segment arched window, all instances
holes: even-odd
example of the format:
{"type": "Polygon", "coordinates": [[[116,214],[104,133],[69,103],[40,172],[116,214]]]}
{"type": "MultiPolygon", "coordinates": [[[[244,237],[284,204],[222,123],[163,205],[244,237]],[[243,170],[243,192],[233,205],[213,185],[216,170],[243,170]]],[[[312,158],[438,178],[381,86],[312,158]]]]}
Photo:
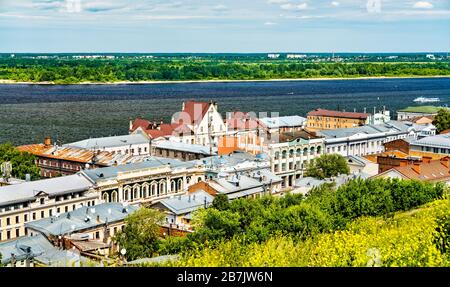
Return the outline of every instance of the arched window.
{"type": "Polygon", "coordinates": [[[173,180],[171,180],[171,192],[177,191],[176,190],[176,182],[173,180]]]}
{"type": "Polygon", "coordinates": [[[286,159],[287,155],[287,151],[285,150],[283,150],[282,153],[282,159],[286,159]]]}
{"type": "Polygon", "coordinates": [[[111,194],[111,202],[118,202],[118,196],[117,191],[113,191],[111,194]]]}
{"type": "Polygon", "coordinates": [[[321,153],[321,146],[318,146],[317,149],[317,154],[320,155],[321,153]]]}
{"type": "Polygon", "coordinates": [[[290,158],[294,157],[294,150],[291,149],[289,152],[289,156],[290,158]]]}
{"type": "Polygon", "coordinates": [[[124,199],[125,201],[129,201],[131,197],[131,188],[129,187],[125,187],[123,191],[124,195],[124,199]]]}
{"type": "Polygon", "coordinates": [[[301,150],[299,147],[296,151],[296,155],[299,156],[301,156],[301,150]]]}
{"type": "Polygon", "coordinates": [[[139,198],[140,188],[139,186],[134,186],[133,189],[133,198],[131,199],[137,199],[139,198]]]}
{"type": "Polygon", "coordinates": [[[166,190],[166,182],[163,180],[159,182],[159,187],[158,196],[165,194],[166,190]]]}
{"type": "Polygon", "coordinates": [[[177,184],[177,191],[181,191],[183,187],[183,180],[182,179],[178,179],[177,184]]]}
{"type": "Polygon", "coordinates": [[[191,180],[191,177],[187,177],[186,179],[186,183],[189,184],[191,180]]]}
{"type": "Polygon", "coordinates": [[[153,182],[151,185],[151,196],[156,196],[158,192],[157,193],[158,185],[156,182],[153,182]]]}
{"type": "Polygon", "coordinates": [[[108,193],[105,192],[103,195],[103,201],[105,202],[109,202],[109,197],[108,193]]]}
{"type": "Polygon", "coordinates": [[[303,156],[307,156],[308,150],[306,147],[303,149],[303,156]]]}
{"type": "Polygon", "coordinates": [[[274,157],[276,160],[279,159],[280,154],[279,154],[278,150],[276,153],[275,151],[275,156],[274,157]]]}
{"type": "Polygon", "coordinates": [[[310,149],[310,155],[314,155],[315,151],[315,149],[316,148],[312,147],[310,149]]]}

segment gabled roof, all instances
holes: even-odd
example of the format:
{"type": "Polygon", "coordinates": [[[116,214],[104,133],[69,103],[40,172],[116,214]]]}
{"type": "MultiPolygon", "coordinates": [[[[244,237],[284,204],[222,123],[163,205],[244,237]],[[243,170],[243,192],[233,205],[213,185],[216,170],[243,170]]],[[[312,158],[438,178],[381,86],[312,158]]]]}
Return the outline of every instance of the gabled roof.
{"type": "Polygon", "coordinates": [[[308,116],[321,116],[334,117],[341,118],[360,119],[366,119],[368,118],[370,114],[366,113],[348,112],[344,112],[331,110],[321,109],[317,109],[308,113],[308,116]]]}
{"type": "Polygon", "coordinates": [[[197,124],[203,119],[212,103],[206,102],[188,101],[184,103],[184,108],[180,116],[173,121],[176,122],[183,121],[184,124],[193,124],[191,125],[197,124]],[[188,118],[185,117],[187,116],[188,118]]]}
{"type": "Polygon", "coordinates": [[[443,163],[446,159],[450,161],[450,157],[447,157],[440,160],[433,160],[429,162],[422,162],[419,164],[419,168],[416,168],[414,164],[405,166],[395,167],[381,174],[384,174],[394,170],[409,179],[414,179],[424,181],[436,182],[450,180],[450,168],[443,163]]]}

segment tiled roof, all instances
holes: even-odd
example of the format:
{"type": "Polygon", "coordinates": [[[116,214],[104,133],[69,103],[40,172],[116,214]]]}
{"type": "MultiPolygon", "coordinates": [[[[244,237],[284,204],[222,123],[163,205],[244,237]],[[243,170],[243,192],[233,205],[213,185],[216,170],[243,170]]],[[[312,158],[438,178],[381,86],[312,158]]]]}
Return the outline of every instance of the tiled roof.
{"type": "Polygon", "coordinates": [[[197,124],[203,119],[209,108],[211,104],[212,103],[206,102],[205,102],[188,101],[184,103],[184,108],[182,112],[182,116],[176,119],[175,122],[177,122],[181,120],[185,125],[186,123],[193,124],[197,124]],[[184,118],[186,114],[190,118],[184,118]]]}
{"type": "Polygon", "coordinates": [[[410,179],[414,179],[424,181],[428,181],[435,182],[442,181],[450,179],[450,168],[443,163],[446,159],[450,161],[450,158],[448,157],[440,160],[433,160],[429,162],[421,162],[419,165],[420,174],[418,171],[417,173],[417,168],[413,165],[404,166],[400,167],[394,167],[393,169],[400,173],[404,176],[410,179]]]}
{"type": "Polygon", "coordinates": [[[317,109],[308,113],[308,116],[322,116],[335,117],[342,118],[361,119],[367,119],[370,115],[366,113],[346,112],[337,111],[321,109],[317,109]]]}

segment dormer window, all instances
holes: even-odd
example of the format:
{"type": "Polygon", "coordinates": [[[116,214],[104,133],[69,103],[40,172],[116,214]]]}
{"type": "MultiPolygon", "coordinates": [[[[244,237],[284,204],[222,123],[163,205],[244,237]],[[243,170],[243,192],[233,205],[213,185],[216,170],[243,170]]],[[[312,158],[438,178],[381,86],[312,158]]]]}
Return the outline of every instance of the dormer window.
{"type": "Polygon", "coordinates": [[[43,205],[45,204],[45,198],[40,198],[40,204],[43,205]]]}

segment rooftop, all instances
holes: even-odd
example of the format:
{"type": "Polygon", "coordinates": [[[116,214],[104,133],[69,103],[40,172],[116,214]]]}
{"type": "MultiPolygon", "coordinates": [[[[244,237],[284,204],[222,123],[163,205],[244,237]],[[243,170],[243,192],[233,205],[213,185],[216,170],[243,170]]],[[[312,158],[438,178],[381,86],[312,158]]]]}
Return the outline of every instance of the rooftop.
{"type": "Polygon", "coordinates": [[[172,198],[167,198],[160,201],[157,205],[162,205],[168,209],[175,214],[178,215],[189,213],[197,209],[205,206],[205,203],[208,207],[213,201],[213,196],[202,190],[197,191],[189,194],[183,195],[179,195],[172,198]]]}
{"type": "Polygon", "coordinates": [[[125,146],[140,144],[148,144],[149,140],[146,136],[141,133],[137,133],[135,134],[106,137],[97,138],[93,138],[71,143],[63,145],[63,147],[72,147],[84,149],[93,149],[98,150],[106,148],[118,147],[125,146]]]}
{"type": "Polygon", "coordinates": [[[213,155],[217,154],[217,148],[213,148],[212,153],[210,152],[210,148],[207,146],[200,145],[190,144],[179,142],[175,142],[164,140],[156,142],[155,141],[152,145],[158,148],[171,150],[180,151],[198,154],[207,155],[213,155]]]}
{"type": "Polygon", "coordinates": [[[20,203],[35,200],[37,196],[43,193],[53,196],[75,192],[87,191],[92,185],[90,181],[80,174],[33,181],[12,185],[0,187],[0,206],[8,205],[16,203],[20,203]]]}
{"type": "Polygon", "coordinates": [[[361,119],[366,119],[371,115],[367,113],[347,112],[337,111],[331,110],[321,109],[317,109],[308,113],[308,116],[318,116],[335,117],[342,118],[361,119]]]}
{"type": "Polygon", "coordinates": [[[279,142],[290,142],[299,139],[308,140],[313,139],[317,139],[322,137],[318,136],[317,135],[317,134],[313,132],[309,132],[304,130],[300,131],[299,131],[280,133],[279,136],[279,142]]]}
{"type": "Polygon", "coordinates": [[[394,170],[400,173],[407,178],[425,181],[435,182],[449,180],[450,178],[450,172],[449,165],[450,157],[446,157],[439,160],[432,160],[428,162],[424,161],[419,163],[418,166],[414,164],[405,166],[395,167],[385,172],[394,170]]]}
{"type": "Polygon", "coordinates": [[[305,122],[307,120],[306,118],[295,115],[294,116],[276,117],[271,118],[265,117],[267,118],[261,118],[260,121],[261,122],[268,128],[272,128],[291,127],[295,127],[302,126],[305,122]]]}
{"type": "Polygon", "coordinates": [[[61,214],[61,215],[30,222],[26,223],[25,226],[41,232],[46,235],[57,236],[63,236],[68,234],[80,232],[98,227],[107,223],[116,222],[120,221],[138,209],[138,207],[131,205],[125,206],[120,203],[105,203],[89,207],[83,206],[73,211],[61,214]]]}
{"type": "Polygon", "coordinates": [[[441,134],[433,136],[429,136],[415,141],[410,144],[414,146],[414,145],[434,147],[446,148],[450,149],[450,133],[446,133],[448,134],[441,134]]]}
{"type": "Polygon", "coordinates": [[[323,135],[326,139],[339,138],[344,138],[352,136],[358,134],[365,134],[367,135],[383,133],[390,133],[407,132],[413,129],[419,128],[419,126],[409,122],[395,121],[391,121],[378,125],[366,125],[357,127],[349,128],[345,128],[330,130],[322,130],[317,132],[318,135],[323,135]]]}

